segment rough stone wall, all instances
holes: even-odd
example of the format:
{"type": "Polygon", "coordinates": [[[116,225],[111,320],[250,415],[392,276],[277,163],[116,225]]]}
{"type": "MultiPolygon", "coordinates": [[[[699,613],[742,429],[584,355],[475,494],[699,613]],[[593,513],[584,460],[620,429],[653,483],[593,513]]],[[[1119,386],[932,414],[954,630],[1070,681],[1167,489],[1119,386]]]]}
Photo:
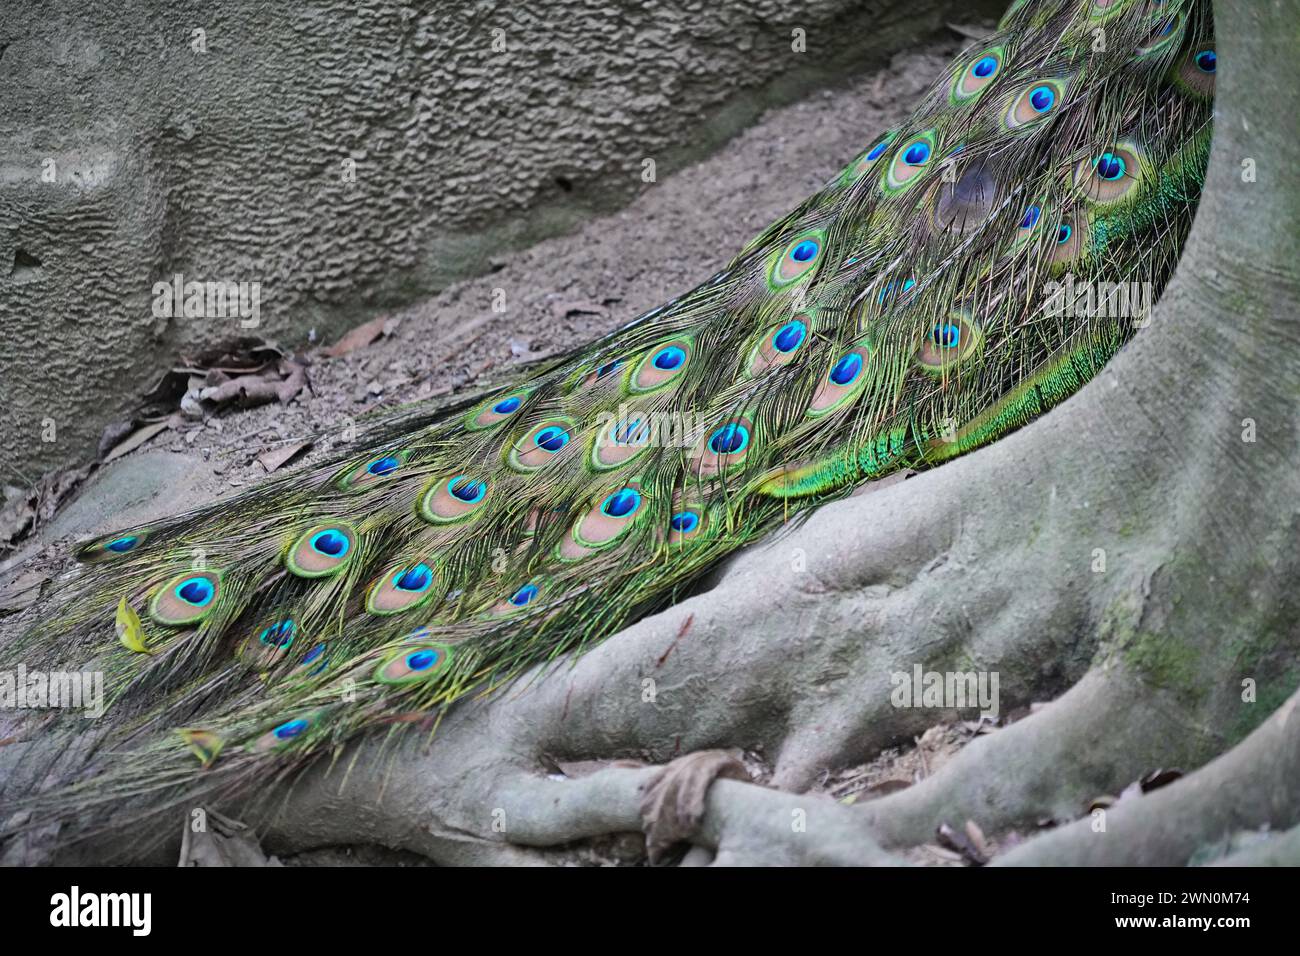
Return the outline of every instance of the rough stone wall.
{"type": "Polygon", "coordinates": [[[644,159],[654,159],[659,177],[706,154],[768,107],[845,77],[944,23],[996,13],[1000,0],[810,0],[794,5],[776,0],[547,0],[537,3],[345,0],[306,3],[247,0],[57,0],[37,6],[0,1],[0,481],[25,485],[46,469],[85,456],[103,428],[183,352],[240,334],[239,317],[156,317],[153,284],[181,273],[186,280],[260,282],[260,335],[297,347],[312,328],[325,339],[377,310],[410,301],[491,266],[493,259],[621,203],[644,187],[644,159]],[[795,30],[802,30],[806,52],[794,51],[795,30]]]}

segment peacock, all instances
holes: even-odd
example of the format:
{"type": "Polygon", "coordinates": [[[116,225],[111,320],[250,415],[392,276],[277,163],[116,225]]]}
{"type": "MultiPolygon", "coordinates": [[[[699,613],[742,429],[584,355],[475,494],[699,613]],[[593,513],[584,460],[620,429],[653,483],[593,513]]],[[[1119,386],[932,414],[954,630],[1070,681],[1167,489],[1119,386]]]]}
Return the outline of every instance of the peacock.
{"type": "Polygon", "coordinates": [[[232,500],[79,545],[80,567],[5,656],[28,666],[73,659],[104,673],[112,725],[78,767],[34,794],[5,792],[0,820],[57,823],[74,836],[107,809],[159,814],[192,799],[218,799],[290,774],[362,733],[436,732],[438,717],[457,701],[552,667],[676,598],[725,556],[863,484],[900,470],[932,467],[1020,427],[1074,393],[1143,325],[1142,316],[1082,289],[1161,289],[1171,275],[1194,213],[1208,158],[1216,64],[1208,0],[1014,0],[992,37],[968,47],[931,87],[903,125],[879,132],[837,176],[750,241],[725,268],[692,290],[580,349],[530,368],[522,378],[465,400],[412,404],[373,423],[343,457],[271,480],[232,500]]]}

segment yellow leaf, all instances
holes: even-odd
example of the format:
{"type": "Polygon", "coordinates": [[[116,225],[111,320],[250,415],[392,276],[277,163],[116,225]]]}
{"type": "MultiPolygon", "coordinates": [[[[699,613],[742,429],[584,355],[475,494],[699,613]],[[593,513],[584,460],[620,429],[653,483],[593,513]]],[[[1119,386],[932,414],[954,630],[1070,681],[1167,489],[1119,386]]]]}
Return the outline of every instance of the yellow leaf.
{"type": "Polygon", "coordinates": [[[181,738],[200,761],[201,765],[205,768],[211,765],[222,748],[224,741],[216,734],[206,730],[190,728],[177,731],[181,738]]]}
{"type": "Polygon", "coordinates": [[[152,650],[145,644],[143,630],[139,617],[123,597],[117,608],[115,624],[117,636],[120,643],[129,650],[136,653],[153,654],[152,650]]]}

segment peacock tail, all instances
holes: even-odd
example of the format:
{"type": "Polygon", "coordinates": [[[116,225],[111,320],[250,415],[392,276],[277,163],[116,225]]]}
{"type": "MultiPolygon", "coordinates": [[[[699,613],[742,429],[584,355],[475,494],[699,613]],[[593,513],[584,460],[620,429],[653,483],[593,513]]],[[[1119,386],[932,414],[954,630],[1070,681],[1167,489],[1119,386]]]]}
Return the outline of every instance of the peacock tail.
{"type": "Polygon", "coordinates": [[[227,793],[289,773],[363,731],[433,726],[446,707],[607,637],[632,620],[665,605],[719,560],[819,504],[898,469],[928,467],[991,441],[1049,409],[1087,381],[1142,323],[1142,309],[1115,308],[1117,293],[1147,305],[1173,272],[1204,179],[1216,65],[1207,0],[1016,0],[992,37],[965,50],[900,127],[881,132],[829,183],[751,241],[726,268],[687,294],[471,403],[410,406],[373,425],[346,459],[272,480],[236,499],[81,545],[82,571],[59,584],[58,603],[15,646],[24,661],[81,659],[104,673],[115,728],[77,776],[35,797],[48,822],[119,803],[152,812],[202,793],[227,793]]]}

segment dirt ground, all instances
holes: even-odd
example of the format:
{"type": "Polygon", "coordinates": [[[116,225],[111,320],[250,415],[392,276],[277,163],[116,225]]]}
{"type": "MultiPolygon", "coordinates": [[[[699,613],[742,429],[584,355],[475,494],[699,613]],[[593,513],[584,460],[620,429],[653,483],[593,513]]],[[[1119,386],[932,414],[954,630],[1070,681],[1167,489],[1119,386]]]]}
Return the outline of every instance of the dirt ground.
{"type": "MultiPolygon", "coordinates": [[[[915,98],[965,42],[955,31],[950,39],[897,55],[887,68],[768,114],[708,160],[682,170],[666,170],[632,204],[573,233],[490,263],[491,272],[396,312],[374,316],[375,340],[338,357],[327,356],[322,342],[277,342],[279,349],[307,367],[307,384],[292,400],[245,408],[225,406],[192,420],[179,415],[136,449],[99,468],[56,514],[41,514],[32,533],[0,565],[0,591],[17,611],[15,578],[39,583],[57,573],[66,560],[63,542],[227,497],[264,478],[275,453],[316,439],[284,467],[295,467],[329,452],[330,434],[376,409],[488,385],[511,376],[513,368],[603,335],[718,271],[749,238],[841,170],[876,135],[907,114],[915,98]],[[505,311],[493,311],[494,296],[503,295],[505,311]]],[[[886,751],[869,764],[825,775],[816,789],[848,803],[871,799],[928,776],[978,733],[996,732],[995,726],[966,723],[936,725],[909,745],[886,751]]],[[[316,851],[285,862],[306,865],[368,864],[420,865],[419,858],[363,847],[316,851]]],[[[917,850],[913,862],[955,866],[970,859],[957,848],[973,841],[959,837],[917,850]]],[[[765,769],[756,763],[752,772],[761,780],[765,769]]]]}
{"type": "MultiPolygon", "coordinates": [[[[112,464],[130,469],[133,458],[170,453],[187,459],[166,464],[172,511],[191,506],[259,481],[268,472],[257,456],[346,427],[349,422],[382,407],[479,387],[511,377],[511,368],[585,343],[694,286],[724,266],[746,241],[841,170],[878,133],[907,114],[915,98],[963,44],[955,32],[950,39],[896,56],[886,69],[764,115],[759,122],[706,161],[681,170],[658,168],[658,182],[647,184],[641,196],[622,211],[590,222],[580,231],[489,262],[490,272],[384,317],[389,334],[342,357],[326,357],[324,342],[276,342],[280,349],[307,365],[308,384],[292,401],[242,409],[226,405],[201,418],[178,421],[112,464]],[[187,469],[185,493],[177,494],[176,474],[187,469]]],[[[22,544],[46,544],[56,536],[89,534],[139,518],[83,504],[87,498],[105,494],[106,467],[78,494],[80,508],[69,509],[22,544]]],[[[322,441],[293,460],[297,466],[324,452],[328,441],[322,441]]]]}

